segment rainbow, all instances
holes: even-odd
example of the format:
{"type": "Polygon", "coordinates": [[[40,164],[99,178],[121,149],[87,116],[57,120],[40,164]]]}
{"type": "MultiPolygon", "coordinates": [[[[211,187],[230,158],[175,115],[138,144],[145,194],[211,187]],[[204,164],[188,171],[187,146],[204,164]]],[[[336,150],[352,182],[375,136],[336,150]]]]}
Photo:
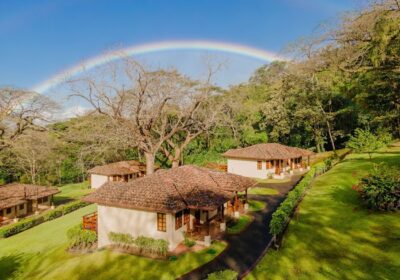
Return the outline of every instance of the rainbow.
{"type": "Polygon", "coordinates": [[[122,53],[129,56],[138,55],[164,51],[179,50],[204,50],[225,52],[245,56],[267,62],[270,62],[276,60],[287,60],[287,59],[275,53],[243,45],[233,43],[210,41],[197,40],[183,41],[178,40],[176,41],[165,41],[136,45],[110,52],[85,60],[78,64],[63,71],[32,87],[31,90],[40,93],[44,93],[53,87],[58,85],[68,77],[74,76],[86,71],[114,60],[117,60],[121,58],[120,54],[122,53]]]}

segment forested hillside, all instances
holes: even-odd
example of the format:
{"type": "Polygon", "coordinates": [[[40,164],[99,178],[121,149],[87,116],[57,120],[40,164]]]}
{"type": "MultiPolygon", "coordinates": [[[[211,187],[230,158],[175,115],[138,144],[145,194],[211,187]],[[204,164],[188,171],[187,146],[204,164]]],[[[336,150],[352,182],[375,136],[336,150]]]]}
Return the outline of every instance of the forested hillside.
{"type": "Polygon", "coordinates": [[[204,164],[223,160],[219,155],[228,149],[264,142],[276,142],[311,149],[318,152],[342,148],[357,128],[369,131],[383,139],[400,137],[400,3],[395,0],[387,0],[382,2],[372,2],[367,8],[342,16],[338,23],[324,28],[317,34],[302,38],[290,45],[284,55],[290,58],[286,61],[277,61],[257,69],[248,82],[223,89],[213,86],[211,78],[218,65],[210,66],[209,76],[200,81],[195,81],[173,70],[147,69],[129,59],[116,71],[115,66],[102,70],[103,76],[125,75],[132,86],[128,88],[119,81],[108,78],[81,79],[68,82],[72,94],[89,102],[94,109],[86,115],[56,123],[44,120],[53,106],[51,101],[29,99],[36,111],[26,110],[21,115],[22,105],[10,111],[11,96],[28,94],[19,90],[7,88],[1,89],[2,126],[0,130],[1,154],[1,177],[3,181],[19,180],[25,182],[56,185],[85,180],[86,169],[95,165],[125,159],[137,159],[164,167],[186,163],[204,164]]]}

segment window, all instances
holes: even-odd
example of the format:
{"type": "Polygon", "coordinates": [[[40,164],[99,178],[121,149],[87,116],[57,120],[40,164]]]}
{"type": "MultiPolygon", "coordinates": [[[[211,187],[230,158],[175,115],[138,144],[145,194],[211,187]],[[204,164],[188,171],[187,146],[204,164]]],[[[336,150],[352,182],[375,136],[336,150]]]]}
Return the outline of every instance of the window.
{"type": "Polygon", "coordinates": [[[12,210],[12,208],[10,207],[6,209],[6,214],[11,214],[12,210]]]}
{"type": "Polygon", "coordinates": [[[22,205],[19,205],[19,210],[23,210],[25,205],[24,204],[20,204],[22,205]]]}
{"type": "Polygon", "coordinates": [[[182,227],[182,211],[180,211],[176,213],[175,216],[175,228],[176,230],[182,227]]]}
{"type": "Polygon", "coordinates": [[[262,169],[262,161],[257,161],[257,169],[260,170],[262,169]]]}
{"type": "Polygon", "coordinates": [[[184,212],[184,225],[185,225],[189,224],[190,218],[190,211],[189,209],[185,209],[184,212]]]}
{"type": "Polygon", "coordinates": [[[48,201],[48,197],[43,197],[42,201],[43,203],[47,203],[48,201]]]}
{"type": "Polygon", "coordinates": [[[157,230],[160,231],[166,232],[166,214],[164,213],[157,213],[157,230]]]}
{"type": "Polygon", "coordinates": [[[40,205],[42,202],[42,198],[38,198],[37,201],[40,205]]]}
{"type": "Polygon", "coordinates": [[[271,169],[272,167],[271,161],[267,161],[266,164],[267,169],[271,169]]]}

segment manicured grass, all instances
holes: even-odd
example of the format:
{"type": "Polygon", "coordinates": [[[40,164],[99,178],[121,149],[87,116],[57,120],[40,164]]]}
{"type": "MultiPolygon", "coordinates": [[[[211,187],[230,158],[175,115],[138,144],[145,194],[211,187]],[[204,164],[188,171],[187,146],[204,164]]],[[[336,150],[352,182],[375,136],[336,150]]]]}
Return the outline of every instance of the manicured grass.
{"type": "Polygon", "coordinates": [[[89,187],[90,185],[88,181],[84,181],[86,182],[72,184],[68,184],[61,187],[59,187],[60,193],[54,196],[54,201],[55,205],[57,205],[65,203],[70,201],[79,199],[83,196],[91,192],[92,191],[89,187]]]}
{"type": "Polygon", "coordinates": [[[250,200],[248,201],[249,207],[249,211],[259,211],[265,208],[266,207],[266,203],[262,201],[254,200],[250,200]]]}
{"type": "Polygon", "coordinates": [[[257,195],[276,195],[280,193],[275,189],[263,187],[256,187],[248,190],[248,194],[257,195]]]}
{"type": "Polygon", "coordinates": [[[0,279],[109,279],[173,279],[211,260],[225,249],[226,245],[221,242],[216,242],[208,249],[198,252],[188,253],[178,256],[176,260],[155,260],[104,250],[89,254],[73,254],[66,252],[67,245],[66,230],[81,222],[82,215],[95,211],[96,205],[91,205],[51,221],[45,223],[9,238],[0,240],[0,279]]]}
{"type": "Polygon", "coordinates": [[[286,183],[291,181],[291,178],[289,177],[285,177],[287,178],[279,179],[262,179],[256,178],[255,180],[259,183],[286,183]]]}
{"type": "Polygon", "coordinates": [[[247,226],[252,220],[253,219],[249,216],[245,215],[241,215],[238,219],[229,223],[228,223],[226,231],[229,234],[237,234],[244,230],[247,226]]]}
{"type": "Polygon", "coordinates": [[[400,274],[400,213],[381,213],[369,211],[361,205],[358,195],[351,187],[358,182],[360,178],[368,173],[374,163],[385,162],[400,167],[400,147],[394,147],[385,152],[375,153],[371,162],[366,155],[350,155],[341,163],[325,174],[317,178],[309,192],[301,203],[295,218],[291,222],[284,238],[282,246],[278,251],[270,250],[247,279],[371,279],[397,279],[400,274]]]}

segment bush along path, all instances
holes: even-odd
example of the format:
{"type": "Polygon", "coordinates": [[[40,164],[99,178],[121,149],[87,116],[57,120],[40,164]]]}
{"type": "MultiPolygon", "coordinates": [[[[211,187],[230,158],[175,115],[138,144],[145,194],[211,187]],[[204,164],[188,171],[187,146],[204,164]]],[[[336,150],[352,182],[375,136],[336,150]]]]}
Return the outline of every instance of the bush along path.
{"type": "Polygon", "coordinates": [[[35,215],[22,219],[16,223],[5,226],[0,228],[0,238],[6,238],[31,228],[48,221],[55,219],[72,212],[90,204],[85,202],[79,201],[74,201],[69,203],[59,206],[54,209],[48,210],[38,215],[35,215]]]}

